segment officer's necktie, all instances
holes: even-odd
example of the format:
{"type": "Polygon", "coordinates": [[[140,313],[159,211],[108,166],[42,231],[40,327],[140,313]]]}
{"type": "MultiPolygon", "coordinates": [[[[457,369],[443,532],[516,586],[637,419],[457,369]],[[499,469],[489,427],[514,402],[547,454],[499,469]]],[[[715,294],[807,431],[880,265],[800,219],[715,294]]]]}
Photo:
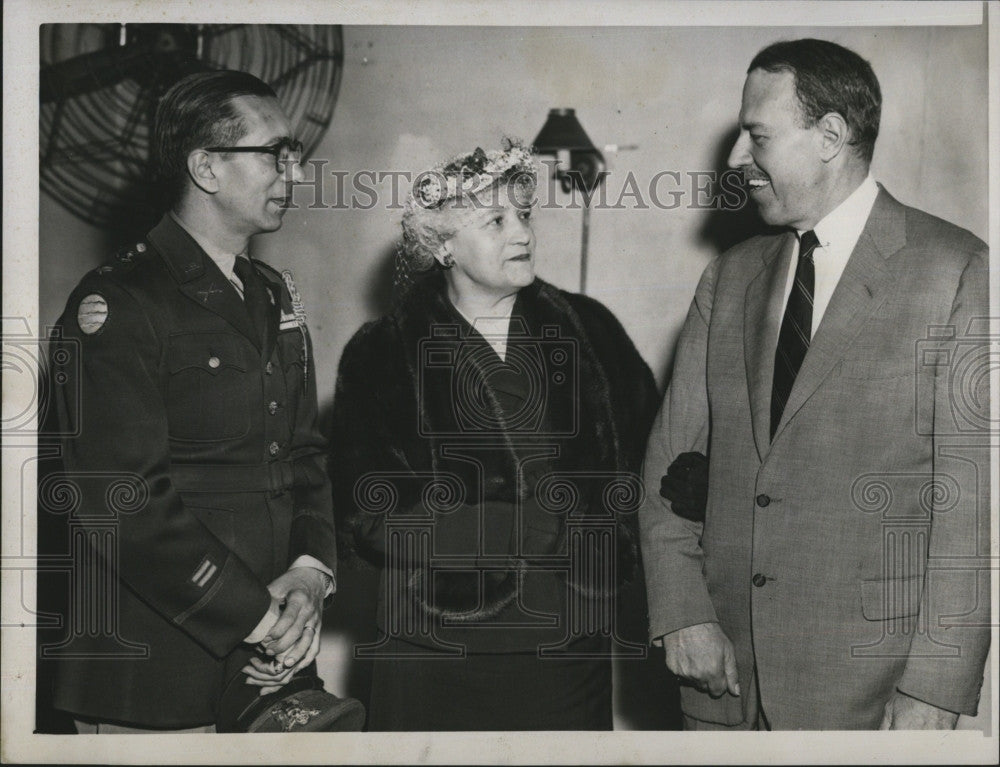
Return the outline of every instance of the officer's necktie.
{"type": "Polygon", "coordinates": [[[234,272],[243,284],[243,291],[244,301],[256,334],[262,345],[265,339],[269,301],[264,287],[249,260],[244,257],[237,257],[234,264],[234,272]]]}
{"type": "Polygon", "coordinates": [[[798,262],[791,292],[788,299],[779,334],[775,357],[771,405],[770,435],[772,439],[780,421],[796,377],[810,344],[812,325],[814,286],[815,279],[813,253],[819,242],[812,229],[801,236],[798,262]]]}

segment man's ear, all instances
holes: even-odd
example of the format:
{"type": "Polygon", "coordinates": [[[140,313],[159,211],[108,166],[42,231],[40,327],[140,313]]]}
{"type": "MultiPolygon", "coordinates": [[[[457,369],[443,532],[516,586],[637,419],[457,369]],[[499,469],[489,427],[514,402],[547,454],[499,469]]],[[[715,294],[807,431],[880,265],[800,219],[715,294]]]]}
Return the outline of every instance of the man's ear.
{"type": "Polygon", "coordinates": [[[839,155],[847,144],[850,138],[850,128],[843,116],[836,112],[829,112],[817,121],[816,127],[819,132],[820,150],[820,156],[823,162],[829,162],[839,155]]]}
{"type": "Polygon", "coordinates": [[[219,190],[219,180],[214,171],[212,161],[212,154],[202,149],[196,149],[187,156],[187,171],[195,185],[208,194],[216,194],[219,190]]]}

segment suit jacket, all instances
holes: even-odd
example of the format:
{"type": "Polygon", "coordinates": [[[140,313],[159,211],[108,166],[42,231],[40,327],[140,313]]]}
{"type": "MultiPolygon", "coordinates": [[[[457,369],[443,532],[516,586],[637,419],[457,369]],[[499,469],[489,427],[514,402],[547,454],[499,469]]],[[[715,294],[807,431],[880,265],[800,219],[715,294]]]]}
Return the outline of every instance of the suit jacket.
{"type": "Polygon", "coordinates": [[[73,546],[77,598],[70,601],[65,623],[71,629],[63,647],[50,650],[55,668],[54,705],[77,715],[153,727],[178,727],[212,723],[226,671],[226,660],[263,617],[270,600],[266,585],[305,553],[335,568],[336,550],[329,480],[325,470],[326,444],[317,428],[316,389],[304,324],[297,321],[291,295],[280,275],[262,264],[256,266],[272,300],[264,340],[255,333],[242,299],[216,265],[169,215],[142,241],[123,248],[115,259],[87,274],[70,297],[53,345],[52,364],[66,376],[54,392],[63,450],[63,467],[40,485],[39,500],[43,515],[64,488],[76,488],[77,502],[62,514],[69,523],[62,546],[73,546]],[[81,302],[93,311],[95,295],[106,303],[106,320],[97,330],[79,322],[81,302]],[[99,623],[87,618],[87,609],[100,612],[99,623]]]}
{"type": "MultiPolygon", "coordinates": [[[[800,368],[773,442],[769,437],[770,397],[785,278],[793,250],[794,233],[756,237],[731,249],[706,268],[680,336],[672,380],[651,434],[645,464],[647,499],[639,515],[650,607],[651,638],[701,622],[718,621],[735,646],[741,689],[751,690],[756,669],[763,711],[774,728],[877,728],[885,702],[895,689],[954,712],[975,713],[989,637],[988,393],[985,327],[975,319],[988,316],[986,247],[973,235],[941,220],[900,204],[882,188],[800,368]],[[709,494],[704,525],[675,516],[656,490],[671,460],[688,449],[710,453],[709,494]]],[[[686,686],[681,692],[684,712],[704,721],[734,724],[744,720],[744,702],[728,694],[717,700],[686,686]]]]}

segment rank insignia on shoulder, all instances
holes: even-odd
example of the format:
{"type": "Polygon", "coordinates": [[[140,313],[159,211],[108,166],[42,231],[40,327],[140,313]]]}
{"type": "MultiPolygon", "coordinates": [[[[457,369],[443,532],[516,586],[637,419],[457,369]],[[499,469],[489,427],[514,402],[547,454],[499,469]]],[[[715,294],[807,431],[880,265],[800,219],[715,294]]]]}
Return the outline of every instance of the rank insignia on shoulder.
{"type": "Polygon", "coordinates": [[[115,256],[116,261],[121,265],[131,267],[135,259],[138,254],[143,254],[147,249],[146,243],[142,241],[138,241],[124,246],[118,250],[115,256]]]}
{"type": "Polygon", "coordinates": [[[77,315],[77,321],[81,331],[87,335],[93,335],[102,329],[108,319],[109,311],[107,303],[102,294],[92,293],[83,298],[79,305],[77,315]]]}

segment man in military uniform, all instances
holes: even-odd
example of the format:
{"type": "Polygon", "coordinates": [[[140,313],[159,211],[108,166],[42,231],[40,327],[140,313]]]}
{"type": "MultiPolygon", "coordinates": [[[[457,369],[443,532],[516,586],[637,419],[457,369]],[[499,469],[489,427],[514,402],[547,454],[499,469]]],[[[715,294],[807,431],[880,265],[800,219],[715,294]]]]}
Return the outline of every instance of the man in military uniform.
{"type": "MultiPolygon", "coordinates": [[[[80,347],[79,381],[60,388],[79,395],[62,397],[57,404],[61,432],[79,434],[65,441],[64,468],[80,490],[79,518],[117,516],[115,561],[104,563],[118,593],[118,635],[132,646],[148,647],[145,658],[118,657],[107,637],[75,638],[78,659],[57,662],[53,705],[73,715],[79,732],[214,729],[223,706],[234,716],[259,694],[278,694],[294,674],[310,671],[319,648],[323,602],[334,592],[335,540],[325,442],[317,428],[317,395],[304,316],[292,279],[247,256],[251,236],[279,229],[295,182],[301,180],[300,150],[273,90],[255,77],[240,72],[218,71],[187,76],[165,94],[156,113],[154,146],[159,176],[173,190],[172,208],[145,238],[122,249],[112,261],[87,274],[72,294],[59,324],[63,339],[80,347]],[[116,508],[111,483],[133,481],[132,507],[116,508]]],[[[308,684],[310,698],[282,720],[291,730],[327,713],[334,697],[308,684]]]]}

